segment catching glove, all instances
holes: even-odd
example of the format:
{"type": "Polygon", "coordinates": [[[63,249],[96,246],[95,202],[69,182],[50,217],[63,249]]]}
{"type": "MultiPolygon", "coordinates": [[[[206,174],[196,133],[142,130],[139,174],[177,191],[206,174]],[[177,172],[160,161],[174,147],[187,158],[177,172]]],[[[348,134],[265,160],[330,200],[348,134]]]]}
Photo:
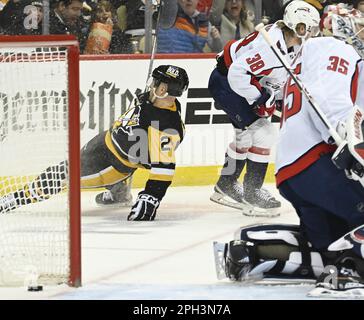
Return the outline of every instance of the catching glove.
{"type": "Polygon", "coordinates": [[[144,221],[153,221],[156,215],[156,212],[159,206],[160,202],[157,198],[151,195],[144,193],[139,193],[138,197],[135,204],[133,206],[130,213],[127,218],[127,220],[144,221]]]}

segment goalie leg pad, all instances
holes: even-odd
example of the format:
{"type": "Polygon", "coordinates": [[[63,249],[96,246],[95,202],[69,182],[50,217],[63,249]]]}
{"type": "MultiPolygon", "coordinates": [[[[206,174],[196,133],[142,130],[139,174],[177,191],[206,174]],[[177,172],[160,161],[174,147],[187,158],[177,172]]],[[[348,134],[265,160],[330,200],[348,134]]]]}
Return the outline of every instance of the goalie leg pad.
{"type": "MultiPolygon", "coordinates": [[[[309,243],[301,237],[298,226],[294,225],[254,225],[242,228],[238,232],[239,238],[226,244],[224,248],[224,262],[219,264],[220,269],[224,268],[226,277],[236,281],[240,280],[255,279],[260,279],[267,276],[271,276],[301,278],[314,279],[322,273],[324,265],[322,255],[318,252],[314,251],[309,243]]],[[[221,273],[217,275],[221,277],[221,273]]]]}

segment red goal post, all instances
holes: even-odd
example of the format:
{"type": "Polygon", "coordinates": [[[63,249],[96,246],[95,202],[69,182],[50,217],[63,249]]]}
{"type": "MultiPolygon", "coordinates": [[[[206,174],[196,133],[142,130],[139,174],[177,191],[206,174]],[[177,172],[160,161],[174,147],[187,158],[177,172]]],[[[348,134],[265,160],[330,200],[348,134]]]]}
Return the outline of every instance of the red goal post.
{"type": "Polygon", "coordinates": [[[22,282],[29,266],[35,267],[39,276],[39,283],[52,284],[66,283],[76,288],[81,285],[81,229],[80,206],[80,123],[79,100],[79,46],[75,37],[68,35],[50,35],[48,36],[0,36],[0,153],[10,155],[0,158],[0,196],[15,190],[25,184],[29,183],[41,171],[61,160],[68,160],[67,181],[65,191],[53,197],[65,198],[59,202],[52,203],[51,199],[34,204],[26,205],[13,211],[0,215],[0,283],[12,285],[22,282]]]}

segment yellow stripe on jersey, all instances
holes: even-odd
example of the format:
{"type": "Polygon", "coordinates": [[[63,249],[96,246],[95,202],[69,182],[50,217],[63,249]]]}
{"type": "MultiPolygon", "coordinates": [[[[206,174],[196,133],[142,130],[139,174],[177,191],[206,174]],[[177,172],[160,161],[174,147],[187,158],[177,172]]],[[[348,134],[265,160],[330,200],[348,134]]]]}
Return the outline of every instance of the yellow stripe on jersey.
{"type": "Polygon", "coordinates": [[[172,181],[174,176],[168,175],[154,174],[150,173],[152,174],[149,174],[149,178],[147,179],[151,180],[166,181],[172,181]]]}
{"type": "Polygon", "coordinates": [[[162,107],[161,106],[157,107],[158,106],[153,106],[153,107],[161,109],[165,109],[171,111],[177,111],[177,107],[175,103],[170,106],[166,106],[162,107]]]}
{"type": "Polygon", "coordinates": [[[106,133],[105,140],[106,145],[108,148],[114,155],[118,160],[126,166],[132,168],[143,168],[143,166],[141,165],[136,164],[132,163],[125,159],[121,157],[116,149],[113,144],[112,141],[110,132],[109,131],[106,133]]]}
{"type": "Polygon", "coordinates": [[[86,176],[81,177],[81,188],[90,188],[106,186],[115,184],[116,183],[123,180],[132,174],[128,173],[121,173],[111,166],[107,168],[98,173],[92,175],[86,176]]]}
{"type": "Polygon", "coordinates": [[[175,170],[173,169],[169,169],[152,167],[150,171],[149,178],[151,180],[168,181],[172,181],[174,176],[175,170]]]}
{"type": "Polygon", "coordinates": [[[177,130],[175,134],[168,133],[164,131],[160,131],[150,126],[148,129],[149,151],[151,165],[158,163],[171,164],[175,164],[175,150],[177,146],[180,141],[180,137],[177,130]]]}

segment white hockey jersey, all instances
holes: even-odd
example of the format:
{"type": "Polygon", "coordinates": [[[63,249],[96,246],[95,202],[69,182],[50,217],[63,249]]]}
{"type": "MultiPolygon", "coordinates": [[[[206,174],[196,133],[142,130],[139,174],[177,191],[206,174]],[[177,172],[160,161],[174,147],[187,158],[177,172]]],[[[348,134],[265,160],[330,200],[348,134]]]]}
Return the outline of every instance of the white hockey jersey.
{"type": "MultiPolygon", "coordinates": [[[[309,39],[303,47],[302,52],[295,63],[295,72],[328,119],[333,128],[336,129],[339,121],[345,122],[349,112],[355,103],[364,107],[364,95],[358,92],[364,90],[364,71],[363,62],[352,46],[331,37],[309,39]]],[[[298,174],[319,159],[321,155],[335,150],[336,146],[329,143],[330,133],[290,77],[285,85],[283,112],[277,146],[276,161],[276,177],[277,185],[298,174]]]]}
{"type": "MultiPolygon", "coordinates": [[[[243,97],[251,104],[255,102],[260,97],[262,86],[267,87],[271,87],[275,91],[276,99],[281,99],[281,93],[287,78],[287,73],[268,45],[261,34],[257,32],[254,32],[243,39],[236,41],[232,40],[224,47],[224,58],[225,64],[228,68],[228,81],[231,88],[238,94],[243,97]]],[[[289,60],[292,56],[287,53],[287,47],[281,29],[275,24],[266,27],[275,44],[289,60]]]]}

